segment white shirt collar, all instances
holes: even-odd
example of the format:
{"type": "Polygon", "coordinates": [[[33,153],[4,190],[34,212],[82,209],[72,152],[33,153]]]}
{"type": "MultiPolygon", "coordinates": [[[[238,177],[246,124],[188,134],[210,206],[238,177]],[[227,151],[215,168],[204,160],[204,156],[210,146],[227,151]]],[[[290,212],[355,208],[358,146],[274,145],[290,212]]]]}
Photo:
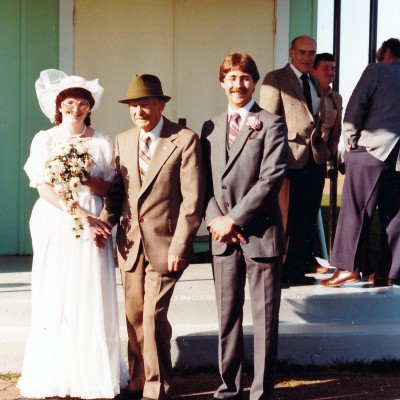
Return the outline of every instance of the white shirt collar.
{"type": "MultiPolygon", "coordinates": [[[[290,64],[290,66],[293,71],[299,80],[300,80],[300,79],[303,74],[303,73],[298,70],[293,64],[290,64]]],[[[304,75],[307,75],[310,79],[310,76],[308,72],[307,74],[304,75]]]]}
{"type": "MultiPolygon", "coordinates": [[[[157,140],[160,136],[164,121],[163,116],[161,116],[160,120],[158,123],[151,131],[147,132],[147,134],[151,139],[153,143],[157,141],[157,140]]],[[[141,128],[140,133],[140,138],[142,138],[144,134],[146,134],[146,132],[144,132],[141,128]]]]}
{"type": "Polygon", "coordinates": [[[231,115],[235,113],[239,113],[241,118],[240,123],[240,129],[246,119],[249,112],[253,105],[254,105],[255,101],[254,99],[253,99],[249,101],[245,106],[238,109],[235,109],[229,105],[228,106],[228,120],[230,119],[231,115]]]}

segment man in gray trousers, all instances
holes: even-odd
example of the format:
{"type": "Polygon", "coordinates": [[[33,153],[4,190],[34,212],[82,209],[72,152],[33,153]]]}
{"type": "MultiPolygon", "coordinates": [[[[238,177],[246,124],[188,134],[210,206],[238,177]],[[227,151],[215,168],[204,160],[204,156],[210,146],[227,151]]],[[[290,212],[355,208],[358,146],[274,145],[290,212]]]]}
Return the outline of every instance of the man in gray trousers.
{"type": "Polygon", "coordinates": [[[332,278],[321,281],[322,286],[337,287],[347,283],[354,283],[360,281],[364,258],[365,248],[368,243],[370,226],[375,209],[378,204],[382,230],[381,239],[382,257],[375,275],[375,286],[391,286],[398,277],[400,268],[400,171],[400,43],[399,39],[389,39],[383,43],[377,54],[378,64],[374,63],[367,66],[353,92],[345,112],[343,132],[346,147],[345,162],[346,174],[342,196],[342,204],[337,227],[331,262],[337,268],[332,278]]]}
{"type": "Polygon", "coordinates": [[[283,226],[278,200],[278,195],[285,173],[287,157],[287,129],[283,118],[262,109],[252,98],[259,75],[255,61],[246,53],[230,53],[221,64],[219,80],[228,100],[227,110],[203,125],[201,137],[203,145],[207,183],[206,188],[206,222],[212,238],[211,246],[216,297],[219,319],[219,366],[222,382],[213,397],[220,399],[241,399],[243,394],[244,343],[242,326],[245,282],[248,277],[254,329],[254,377],[250,393],[250,400],[269,399],[274,385],[274,376],[277,356],[281,271],[282,259],[285,249],[283,226]]]}

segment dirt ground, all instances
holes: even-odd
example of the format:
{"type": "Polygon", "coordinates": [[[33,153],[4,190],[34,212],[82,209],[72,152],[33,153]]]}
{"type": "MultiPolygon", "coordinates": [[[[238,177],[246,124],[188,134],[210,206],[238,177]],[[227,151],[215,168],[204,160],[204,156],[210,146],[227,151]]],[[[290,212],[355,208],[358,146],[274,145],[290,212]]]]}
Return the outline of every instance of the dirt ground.
{"type": "MultiPolygon", "coordinates": [[[[276,400],[324,400],[328,399],[345,400],[400,400],[400,371],[384,373],[372,372],[355,372],[331,370],[325,370],[318,372],[300,372],[284,376],[278,375],[274,395],[276,400]]],[[[191,374],[178,374],[175,378],[175,394],[174,399],[189,400],[211,400],[214,391],[219,384],[219,377],[217,373],[196,372],[191,374]]],[[[0,400],[12,400],[23,399],[15,386],[17,379],[15,376],[0,380],[0,400]]],[[[245,399],[248,399],[251,376],[247,375],[245,379],[245,399]]]]}

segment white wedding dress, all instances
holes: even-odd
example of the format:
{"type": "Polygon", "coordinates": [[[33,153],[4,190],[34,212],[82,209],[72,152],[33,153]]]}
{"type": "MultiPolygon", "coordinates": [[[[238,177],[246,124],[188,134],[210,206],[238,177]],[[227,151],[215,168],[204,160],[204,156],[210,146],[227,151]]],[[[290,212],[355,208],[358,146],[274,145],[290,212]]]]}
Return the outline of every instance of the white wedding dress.
{"type": "MultiPolygon", "coordinates": [[[[120,389],[120,346],[114,262],[111,238],[107,241],[105,249],[98,249],[90,238],[90,230],[86,226],[81,239],[76,239],[72,230],[71,215],[56,208],[40,197],[33,207],[30,224],[34,256],[32,270],[32,307],[31,328],[26,347],[21,377],[18,384],[22,396],[31,398],[58,397],[72,396],[88,399],[99,398],[114,398],[120,389]]],[[[30,186],[35,187],[44,182],[44,166],[52,149],[64,139],[56,135],[53,130],[38,132],[32,142],[30,155],[24,168],[30,179],[30,186]]],[[[92,175],[110,182],[114,176],[112,139],[106,134],[95,130],[92,138],[84,141],[95,162],[92,175]]],[[[80,198],[80,206],[93,214],[99,215],[103,205],[103,198],[95,195],[84,185],[80,198]]]]}

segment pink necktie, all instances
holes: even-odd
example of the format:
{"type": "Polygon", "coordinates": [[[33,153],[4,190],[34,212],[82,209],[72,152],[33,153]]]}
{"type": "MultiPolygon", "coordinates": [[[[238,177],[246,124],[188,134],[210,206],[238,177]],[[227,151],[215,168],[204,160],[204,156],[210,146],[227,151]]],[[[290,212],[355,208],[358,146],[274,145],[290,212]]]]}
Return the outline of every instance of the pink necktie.
{"type": "Polygon", "coordinates": [[[239,133],[239,124],[240,114],[238,113],[233,113],[230,118],[229,128],[228,143],[228,148],[231,148],[239,133]]]}

